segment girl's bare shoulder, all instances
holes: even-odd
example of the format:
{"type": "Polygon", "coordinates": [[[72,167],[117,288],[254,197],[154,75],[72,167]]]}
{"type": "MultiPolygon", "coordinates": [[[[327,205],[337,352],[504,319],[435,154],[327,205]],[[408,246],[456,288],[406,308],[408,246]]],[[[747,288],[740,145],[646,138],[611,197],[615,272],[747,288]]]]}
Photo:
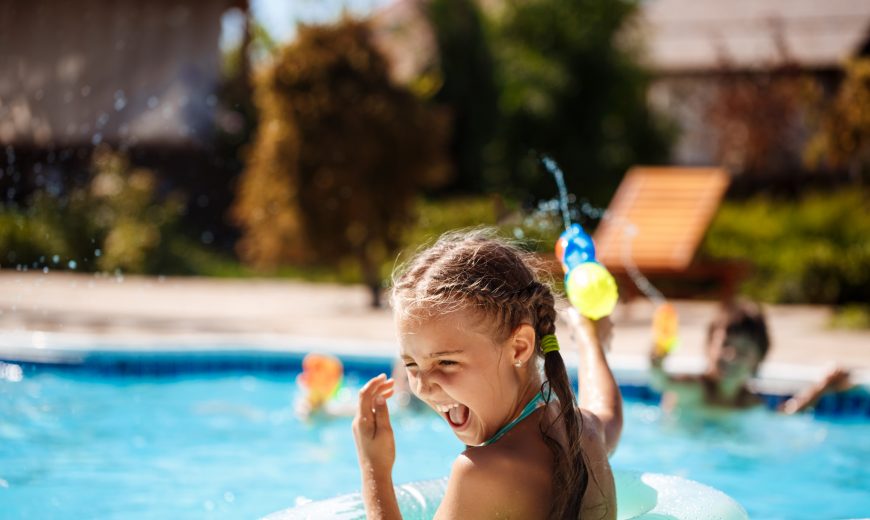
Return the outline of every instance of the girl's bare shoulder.
{"type": "Polygon", "coordinates": [[[541,504],[549,504],[551,500],[552,472],[552,460],[547,453],[543,461],[533,449],[514,449],[511,442],[501,443],[484,448],[470,448],[460,455],[453,464],[445,496],[436,518],[545,518],[549,508],[541,509],[541,504]]]}

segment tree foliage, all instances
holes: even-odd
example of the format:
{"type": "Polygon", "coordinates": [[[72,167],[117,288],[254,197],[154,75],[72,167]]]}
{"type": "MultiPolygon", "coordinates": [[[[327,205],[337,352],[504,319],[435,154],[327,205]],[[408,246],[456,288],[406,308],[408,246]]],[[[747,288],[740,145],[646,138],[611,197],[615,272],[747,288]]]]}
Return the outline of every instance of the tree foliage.
{"type": "Polygon", "coordinates": [[[830,304],[865,303],[870,292],[870,219],[860,217],[868,214],[870,197],[867,189],[849,189],[834,192],[806,194],[795,202],[760,196],[744,201],[725,203],[719,210],[703,242],[702,253],[715,258],[743,259],[752,263],[755,268],[742,288],[754,297],[773,302],[830,304]]]}
{"type": "Polygon", "coordinates": [[[491,182],[505,192],[526,197],[529,193],[517,193],[517,186],[536,196],[551,196],[555,189],[552,181],[541,169],[532,150],[552,156],[566,172],[568,187],[580,196],[601,205],[606,202],[628,167],[639,162],[656,163],[666,159],[668,136],[661,122],[647,107],[645,96],[649,77],[639,65],[630,30],[638,3],[628,0],[515,0],[507,3],[493,20],[493,47],[496,51],[500,109],[502,120],[500,135],[492,154],[495,165],[488,173],[491,182]]]}
{"type": "Polygon", "coordinates": [[[302,27],[294,43],[280,50],[271,66],[256,79],[256,99],[261,121],[239,185],[233,215],[243,231],[238,250],[243,261],[261,268],[273,268],[284,263],[336,264],[349,260],[356,261],[376,298],[382,262],[398,249],[402,233],[412,219],[413,203],[420,188],[443,182],[449,171],[445,158],[446,120],[407,91],[390,83],[387,62],[373,45],[368,27],[362,22],[346,20],[332,26],[302,27]]]}
{"type": "Polygon", "coordinates": [[[833,168],[846,168],[854,179],[860,180],[870,168],[870,58],[860,58],[847,63],[846,74],[834,99],[823,113],[818,129],[807,145],[805,152],[805,159],[809,166],[817,166],[823,162],[833,168]]]}
{"type": "Polygon", "coordinates": [[[151,170],[132,167],[127,157],[103,145],[94,150],[91,167],[92,175],[87,185],[74,189],[64,197],[55,197],[45,192],[36,192],[27,202],[27,210],[0,208],[0,250],[6,254],[0,262],[32,268],[62,269],[66,268],[90,271],[119,271],[137,273],[155,273],[178,270],[184,265],[169,249],[171,239],[178,236],[177,224],[183,212],[184,202],[176,192],[162,199],[157,194],[157,178],[151,170]]]}
{"type": "Polygon", "coordinates": [[[468,193],[481,192],[489,188],[484,178],[485,164],[485,151],[495,137],[498,119],[498,89],[495,76],[495,64],[483,18],[474,0],[433,0],[428,7],[428,14],[433,26],[438,47],[440,82],[440,87],[435,94],[434,101],[449,108],[451,115],[450,153],[456,174],[448,189],[468,193]]]}

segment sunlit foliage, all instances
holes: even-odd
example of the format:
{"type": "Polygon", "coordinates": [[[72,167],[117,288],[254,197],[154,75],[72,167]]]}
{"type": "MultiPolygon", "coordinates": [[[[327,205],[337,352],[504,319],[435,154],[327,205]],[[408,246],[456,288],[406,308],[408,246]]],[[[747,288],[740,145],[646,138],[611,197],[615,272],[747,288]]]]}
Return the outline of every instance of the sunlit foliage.
{"type": "Polygon", "coordinates": [[[853,178],[858,179],[865,177],[870,169],[870,58],[862,58],[850,61],[845,68],[846,75],[838,90],[835,98],[821,117],[820,127],[807,145],[805,152],[805,159],[809,166],[814,167],[825,161],[830,167],[847,169],[853,178]]]}
{"type": "Polygon", "coordinates": [[[369,30],[364,23],[347,20],[333,26],[301,28],[293,44],[280,50],[271,66],[256,79],[256,103],[260,113],[260,125],[239,184],[233,215],[243,232],[237,249],[243,261],[260,268],[273,269],[284,263],[335,264],[351,259],[359,263],[364,278],[377,299],[381,264],[398,249],[403,230],[413,221],[412,211],[416,193],[423,186],[442,183],[448,174],[446,155],[446,121],[409,92],[390,83],[387,62],[372,44],[369,30]]]}
{"type": "Polygon", "coordinates": [[[0,249],[5,255],[0,261],[3,265],[29,269],[76,269],[90,271],[115,271],[141,273],[157,273],[175,264],[168,249],[170,237],[183,210],[183,201],[173,194],[161,201],[158,197],[155,175],[150,170],[131,167],[126,157],[102,145],[94,151],[91,168],[92,174],[87,185],[71,190],[68,194],[57,197],[37,191],[28,202],[25,210],[0,209],[0,249]]]}
{"type": "Polygon", "coordinates": [[[646,87],[650,79],[638,61],[639,48],[631,30],[638,9],[637,2],[624,0],[515,0],[506,2],[494,14],[492,26],[501,119],[499,136],[488,156],[495,166],[487,172],[490,182],[504,193],[517,197],[551,197],[555,188],[552,180],[540,167],[535,152],[552,156],[565,172],[569,190],[598,205],[606,204],[628,167],[637,163],[658,163],[666,160],[668,134],[662,121],[647,108],[646,87]]]}
{"type": "Polygon", "coordinates": [[[870,219],[864,218],[870,211],[870,197],[867,191],[859,189],[825,194],[809,194],[797,202],[777,201],[762,197],[743,202],[728,202],[721,207],[705,239],[701,253],[718,258],[737,258],[749,261],[754,269],[744,288],[754,296],[771,302],[831,303],[866,302],[870,289],[870,219]]]}

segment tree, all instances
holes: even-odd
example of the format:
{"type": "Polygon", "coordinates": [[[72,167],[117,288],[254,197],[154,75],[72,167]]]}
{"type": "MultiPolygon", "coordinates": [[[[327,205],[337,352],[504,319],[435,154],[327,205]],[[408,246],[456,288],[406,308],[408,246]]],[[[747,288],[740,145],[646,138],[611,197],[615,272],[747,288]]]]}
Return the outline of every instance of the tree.
{"type": "Polygon", "coordinates": [[[540,168],[534,151],[552,156],[566,172],[568,188],[596,204],[606,204],[628,167],[639,162],[656,163],[667,159],[668,135],[661,122],[648,108],[646,102],[647,73],[638,64],[636,44],[631,40],[631,25],[638,3],[627,0],[513,0],[492,16],[500,93],[499,102],[503,120],[495,154],[502,168],[490,170],[490,181],[509,193],[519,187],[536,196],[552,196],[555,191],[554,183],[540,168]]]}
{"type": "Polygon", "coordinates": [[[233,215],[243,232],[237,248],[243,261],[262,268],[273,268],[283,263],[335,265],[350,258],[357,262],[367,285],[371,288],[373,305],[380,305],[381,266],[397,251],[403,231],[412,220],[414,199],[421,187],[435,185],[447,179],[446,144],[446,119],[402,88],[390,83],[387,62],[373,45],[368,27],[362,22],[346,20],[335,25],[302,27],[294,43],[280,50],[273,64],[257,78],[255,101],[260,112],[260,125],[238,187],[233,215]]]}
{"type": "Polygon", "coordinates": [[[805,151],[805,160],[809,166],[814,167],[823,161],[831,168],[845,168],[853,180],[860,183],[870,168],[870,58],[861,58],[849,61],[845,70],[846,74],[835,97],[821,117],[819,128],[807,144],[805,151]]]}
{"type": "Polygon", "coordinates": [[[484,27],[484,21],[474,0],[433,0],[428,6],[428,14],[434,29],[438,50],[441,84],[433,100],[450,108],[452,124],[450,151],[456,174],[448,189],[464,192],[480,192],[490,188],[484,180],[485,163],[484,154],[486,148],[495,137],[498,118],[498,90],[495,80],[495,64],[484,27]]]}

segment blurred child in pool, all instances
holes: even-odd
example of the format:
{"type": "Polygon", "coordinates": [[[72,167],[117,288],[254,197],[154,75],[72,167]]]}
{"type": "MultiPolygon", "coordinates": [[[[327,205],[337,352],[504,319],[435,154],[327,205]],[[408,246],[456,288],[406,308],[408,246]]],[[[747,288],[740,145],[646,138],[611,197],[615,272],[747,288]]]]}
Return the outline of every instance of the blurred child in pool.
{"type": "Polygon", "coordinates": [[[339,393],[342,388],[344,371],[341,361],[336,357],[331,355],[312,352],[305,356],[302,363],[302,371],[297,377],[298,395],[295,405],[296,415],[303,419],[310,419],[318,417],[352,416],[355,410],[355,403],[339,393]]]}
{"type": "MultiPolygon", "coordinates": [[[[446,492],[435,518],[616,518],[614,483],[607,456],[616,447],[622,428],[622,399],[604,356],[604,347],[609,341],[611,330],[609,319],[579,321],[581,367],[579,408],[576,403],[554,333],[557,314],[551,289],[537,279],[527,255],[486,231],[448,234],[416,256],[393,281],[392,300],[401,353],[412,393],[441,415],[466,447],[453,464],[446,492]]],[[[394,381],[382,375],[369,381],[362,389],[353,428],[363,479],[362,491],[368,518],[400,518],[392,481],[395,446],[386,399],[393,394],[394,381]]]]}
{"type": "MultiPolygon", "coordinates": [[[[756,373],[770,346],[767,324],[761,307],[754,302],[739,300],[722,306],[709,325],[705,350],[707,366],[703,374],[667,374],[663,368],[663,361],[670,351],[661,349],[654,345],[650,352],[652,387],[663,393],[662,407],[666,410],[713,407],[724,408],[747,408],[761,403],[760,398],[746,385],[756,373]]],[[[802,411],[813,405],[825,392],[835,389],[840,390],[848,386],[848,372],[834,367],[822,380],[786,401],[780,407],[780,411],[791,414],[802,411]]]]}
{"type": "MultiPolygon", "coordinates": [[[[341,382],[340,376],[343,371],[340,360],[332,356],[312,353],[307,356],[303,362],[303,372],[296,378],[299,391],[294,406],[297,416],[303,420],[323,419],[354,416],[358,408],[357,400],[353,398],[347,388],[340,388],[341,382]],[[329,373],[337,371],[332,366],[337,366],[338,378],[329,373]],[[324,371],[323,366],[331,367],[324,371]]],[[[427,410],[426,405],[413,394],[408,384],[405,366],[400,359],[393,364],[392,378],[395,382],[393,399],[394,411],[406,411],[413,412],[427,410]]]]}

